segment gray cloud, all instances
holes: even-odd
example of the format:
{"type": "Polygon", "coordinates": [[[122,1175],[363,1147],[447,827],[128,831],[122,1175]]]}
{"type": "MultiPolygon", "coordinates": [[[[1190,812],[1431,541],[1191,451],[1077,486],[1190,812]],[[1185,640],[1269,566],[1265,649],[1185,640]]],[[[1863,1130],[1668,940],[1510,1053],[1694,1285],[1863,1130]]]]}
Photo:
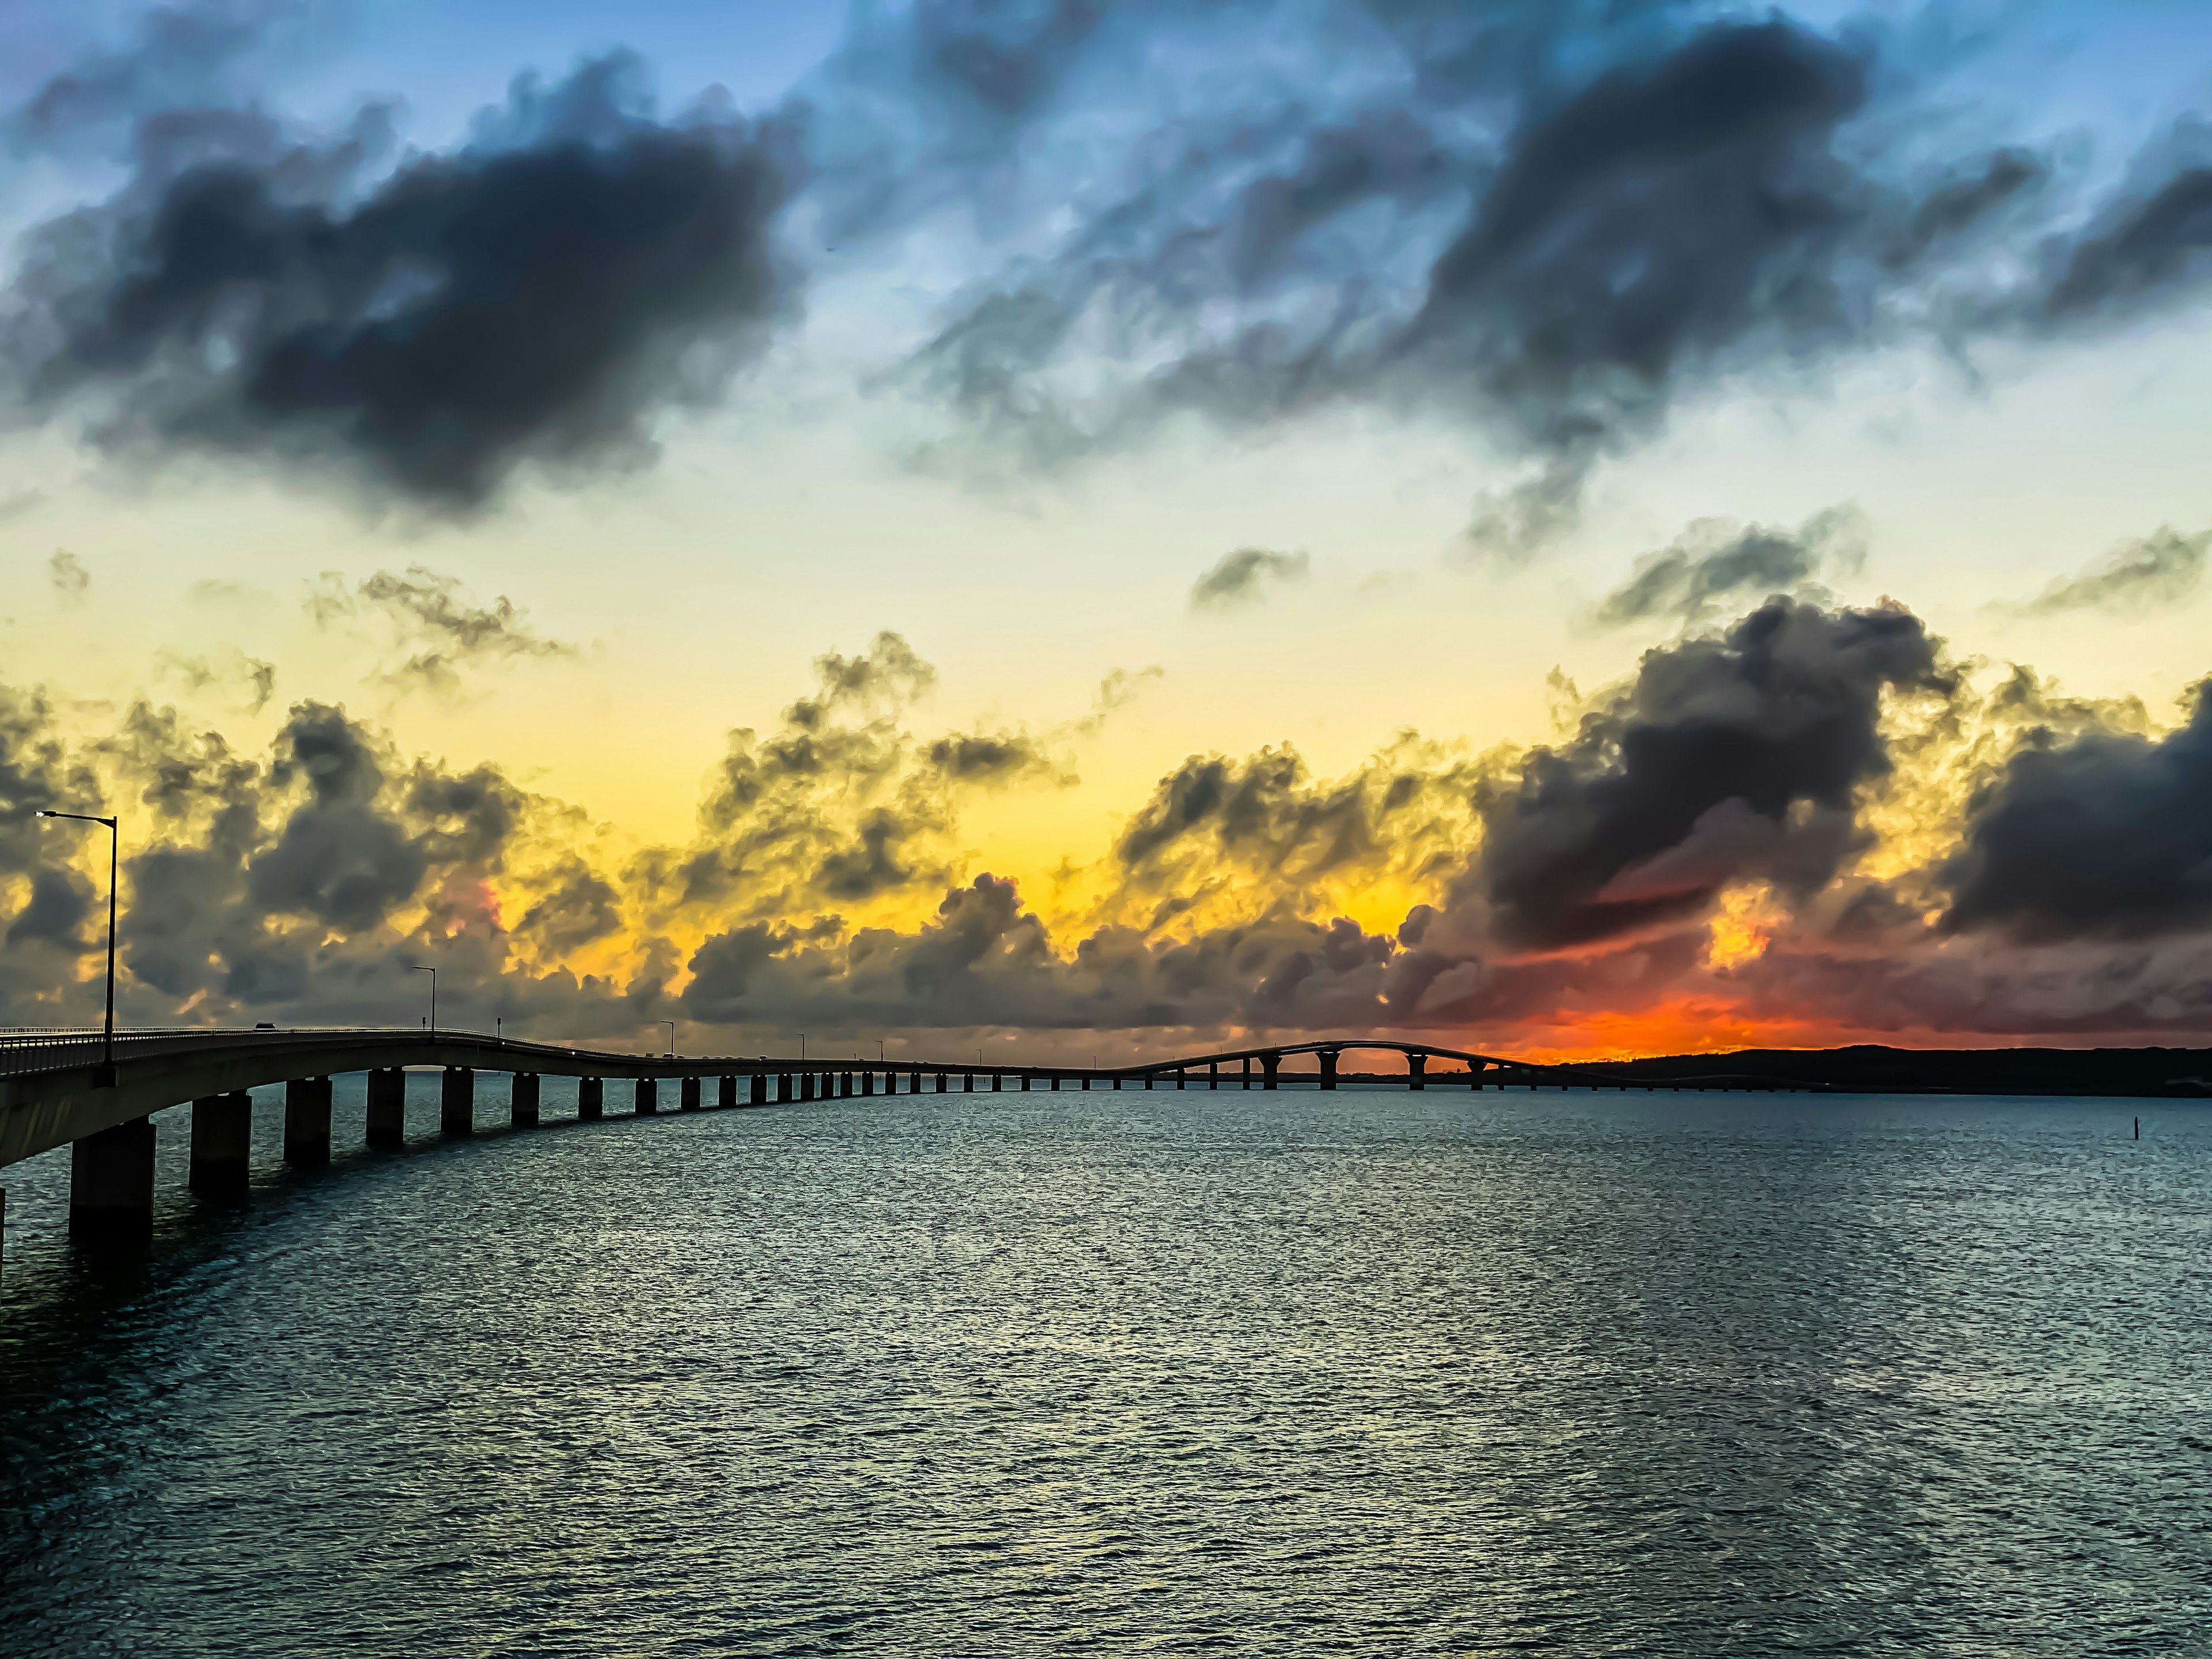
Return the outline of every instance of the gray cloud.
{"type": "Polygon", "coordinates": [[[2017,616],[2045,616],[2097,608],[2122,615],[2139,614],[2153,607],[2176,604],[2191,596],[2202,585],[2212,532],[2185,536],[2163,526],[2150,535],[2124,544],[2079,575],[2055,580],[2031,601],[1996,607],[2017,616]]]}
{"type": "Polygon", "coordinates": [[[1224,556],[1206,571],[1192,586],[1190,602],[1193,610],[1223,610],[1260,600],[1271,587],[1304,580],[1310,570],[1310,556],[1304,552],[1280,552],[1248,546],[1224,556]]]}
{"type": "Polygon", "coordinates": [[[58,600],[66,606],[80,606],[84,603],[91,583],[91,574],[76,555],[66,550],[58,550],[48,562],[49,581],[58,600]]]}
{"type": "Polygon", "coordinates": [[[128,43],[92,51],[44,83],[11,117],[7,125],[18,146],[50,144],[83,130],[121,123],[161,110],[228,105],[239,94],[231,72],[274,32],[307,19],[313,9],[304,0],[185,0],[185,3],[155,5],[143,13],[128,43]]]}
{"type": "Polygon", "coordinates": [[[524,613],[504,594],[486,606],[464,598],[459,579],[416,564],[403,574],[380,570],[349,588],[338,574],[326,571],[308,590],[304,608],[319,627],[372,613],[385,619],[408,656],[385,673],[393,682],[451,690],[458,683],[459,668],[473,662],[533,657],[561,658],[577,655],[576,647],[533,633],[524,621],[524,613]]]}
{"type": "Polygon", "coordinates": [[[159,455],[182,447],[333,469],[373,491],[447,510],[481,507],[525,461],[562,467],[633,463],[651,454],[651,419],[669,404],[712,399],[784,303],[769,230],[787,190],[772,134],[709,111],[665,125],[653,118],[635,59],[590,63],[555,88],[518,80],[507,107],[479,120],[474,143],[453,155],[416,156],[373,185],[359,176],[380,136],[374,121],[332,147],[285,145],[261,117],[225,110],[178,112],[140,123],[138,177],[110,204],[61,220],[36,238],[10,348],[37,413],[95,396],[102,441],[126,453],[159,455]]]}
{"type": "Polygon", "coordinates": [[[1864,558],[1866,526],[1856,510],[1843,507],[1817,515],[1794,532],[1716,520],[1698,520],[1668,547],[1639,560],[1632,577],[1597,603],[1593,619],[1601,627],[1617,628],[1662,617],[1692,624],[1711,619],[1730,604],[1782,592],[1820,597],[1806,591],[1818,575],[1855,572],[1864,558]]]}

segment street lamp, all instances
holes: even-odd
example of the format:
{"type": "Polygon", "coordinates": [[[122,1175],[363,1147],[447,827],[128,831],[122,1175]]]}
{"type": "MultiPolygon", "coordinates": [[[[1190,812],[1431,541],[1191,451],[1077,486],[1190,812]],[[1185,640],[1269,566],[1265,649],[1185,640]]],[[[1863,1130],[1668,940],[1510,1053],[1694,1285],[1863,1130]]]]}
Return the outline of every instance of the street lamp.
{"type": "Polygon", "coordinates": [[[676,1022],[672,1020],[662,1020],[659,1022],[666,1025],[669,1029],[669,1040],[668,1056],[673,1058],[676,1054],[676,1022]]]}
{"type": "Polygon", "coordinates": [[[803,1032],[797,1033],[800,1042],[801,1049],[800,1059],[803,1066],[805,1060],[805,1051],[806,1034],[803,1032]]]}
{"type": "Polygon", "coordinates": [[[428,972],[432,975],[430,986],[430,1007],[428,1024],[430,1033],[434,1037],[437,1032],[435,1012],[435,976],[438,969],[434,966],[417,964],[410,964],[410,970],[428,972]]]}
{"type": "Polygon", "coordinates": [[[37,815],[41,817],[94,823],[104,825],[111,830],[111,873],[106,967],[106,1008],[103,1039],[103,1059],[94,1079],[94,1087],[112,1087],[116,1079],[113,1056],[117,896],[117,876],[119,851],[118,817],[78,814],[41,809],[37,815]]]}

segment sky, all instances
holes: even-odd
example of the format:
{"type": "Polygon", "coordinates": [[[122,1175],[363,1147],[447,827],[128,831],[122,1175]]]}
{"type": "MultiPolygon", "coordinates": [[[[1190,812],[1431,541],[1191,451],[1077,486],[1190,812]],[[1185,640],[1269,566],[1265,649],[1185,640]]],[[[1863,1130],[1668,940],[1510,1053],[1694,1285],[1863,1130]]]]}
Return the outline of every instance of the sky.
{"type": "Polygon", "coordinates": [[[677,1040],[690,1053],[841,1052],[1126,1060],[1258,1041],[1371,1033],[1533,1058],[1820,1044],[2203,1043],[2212,1031],[2212,728],[2203,396],[2212,348],[2212,12],[2177,2],[1734,6],[1654,0],[965,0],[836,5],[259,0],[155,7],[26,1],[0,20],[0,1024],[94,1021],[105,967],[106,837],[42,807],[121,817],[120,1017],[126,1025],[415,1023],[433,963],[447,1023],[592,1042],[677,1040]]]}

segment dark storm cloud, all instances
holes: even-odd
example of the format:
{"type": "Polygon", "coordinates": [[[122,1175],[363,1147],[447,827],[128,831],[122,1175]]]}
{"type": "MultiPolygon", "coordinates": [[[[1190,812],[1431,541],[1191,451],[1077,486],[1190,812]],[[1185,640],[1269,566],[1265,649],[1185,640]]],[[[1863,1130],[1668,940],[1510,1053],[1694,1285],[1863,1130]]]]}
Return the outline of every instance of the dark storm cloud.
{"type": "Polygon", "coordinates": [[[380,927],[393,909],[417,895],[429,863],[396,818],[375,805],[386,779],[367,733],[337,708],[305,702],[295,706],[280,737],[270,778],[279,786],[304,782],[307,798],[291,812],[273,843],[255,855],[247,869],[247,890],[253,902],[265,912],[304,916],[352,933],[380,927]]]}
{"type": "Polygon", "coordinates": [[[1953,896],[1944,924],[1954,932],[1998,926],[2027,939],[2141,938],[2197,930],[2212,920],[2212,699],[2200,684],[2187,722],[2162,738],[2096,728],[2064,738],[2051,734],[2018,750],[1969,805],[1965,843],[1939,873],[1953,896]]]}
{"type": "Polygon", "coordinates": [[[35,245],[33,314],[16,326],[14,353],[41,409],[88,391],[103,393],[101,436],[125,450],[209,449],[278,463],[302,459],[337,465],[370,487],[443,508],[481,506],[525,460],[563,466],[633,461],[651,453],[651,417],[672,404],[711,398],[782,302],[769,227],[787,191],[773,137],[757,127],[708,113],[665,125],[650,117],[633,59],[593,63],[550,90],[520,81],[507,110],[480,123],[478,142],[453,155],[417,156],[365,190],[354,178],[362,155],[273,144],[264,121],[222,111],[167,118],[187,136],[141,128],[141,177],[111,204],[52,226],[35,245]]]}
{"type": "Polygon", "coordinates": [[[1632,576],[1597,604],[1593,618],[1601,627],[1621,627],[1660,617],[1694,623],[1711,617],[1730,602],[1799,591],[1820,574],[1855,569],[1864,556],[1865,521],[1854,509],[1838,508],[1818,515],[1794,532],[1761,526],[1743,526],[1722,520],[1699,520],[1668,547],[1640,561],[1632,576]]]}
{"type": "Polygon", "coordinates": [[[1881,723],[1883,694],[1893,690],[1948,693],[1954,685],[1920,621],[1901,610],[1827,611],[1781,599],[1767,603],[1720,635],[1647,653],[1635,681],[1585,717],[1572,741],[1529,751],[1516,778],[1486,787],[1480,800],[1486,833],[1477,877],[1498,938],[1517,947],[1569,946],[1698,912],[1730,881],[1757,874],[1798,894],[1822,886],[1859,842],[1854,794],[1890,767],[1881,723]]]}
{"type": "Polygon", "coordinates": [[[2212,532],[2185,536],[2163,526],[2151,535],[2124,544],[2079,575],[2054,580],[2037,597],[2022,604],[1998,607],[2016,615],[2045,616],[2097,608],[2120,613],[2141,613],[2154,606],[2172,605],[2188,598],[2202,586],[2212,532]]]}
{"type": "Polygon", "coordinates": [[[40,940],[79,954],[93,948],[81,931],[92,909],[94,896],[91,884],[74,871],[50,866],[33,872],[28,900],[7,924],[4,935],[7,944],[18,946],[40,940]]]}

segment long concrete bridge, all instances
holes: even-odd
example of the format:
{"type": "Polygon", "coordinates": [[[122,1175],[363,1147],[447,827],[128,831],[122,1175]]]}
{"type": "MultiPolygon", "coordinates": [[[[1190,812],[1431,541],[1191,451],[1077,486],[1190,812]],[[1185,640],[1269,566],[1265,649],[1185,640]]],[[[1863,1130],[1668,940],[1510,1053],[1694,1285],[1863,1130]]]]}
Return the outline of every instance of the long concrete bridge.
{"type": "MultiPolygon", "coordinates": [[[[580,1117],[604,1117],[610,1084],[631,1085],[630,1108],[640,1114],[660,1110],[662,1084],[676,1083],[678,1110],[748,1107],[877,1094],[1106,1087],[1279,1088],[1286,1058],[1313,1055],[1320,1089],[1335,1089],[1343,1053],[1371,1050],[1403,1055],[1407,1086],[1421,1090],[1431,1081],[1476,1087],[1565,1077],[1553,1069],[1417,1042],[1359,1037],[1255,1047],[1120,1067],[650,1055],[412,1029],[254,1029],[118,1033],[110,1049],[97,1031],[0,1033],[0,1167],[64,1145],[72,1146],[70,1225],[82,1233],[129,1237],[150,1228],[154,1192],[155,1111],[191,1102],[190,1182],[202,1192],[246,1186],[253,1088],[284,1086],[283,1158],[297,1165],[325,1164],[330,1157],[333,1075],[367,1073],[367,1142],[373,1148],[398,1146],[402,1141],[406,1069],[441,1071],[441,1124],[446,1133],[469,1133],[474,1122],[478,1073],[506,1073],[512,1122],[537,1123],[544,1076],[577,1078],[580,1117]]],[[[1572,1079],[1579,1087],[1603,1082],[1583,1071],[1572,1079]]]]}

